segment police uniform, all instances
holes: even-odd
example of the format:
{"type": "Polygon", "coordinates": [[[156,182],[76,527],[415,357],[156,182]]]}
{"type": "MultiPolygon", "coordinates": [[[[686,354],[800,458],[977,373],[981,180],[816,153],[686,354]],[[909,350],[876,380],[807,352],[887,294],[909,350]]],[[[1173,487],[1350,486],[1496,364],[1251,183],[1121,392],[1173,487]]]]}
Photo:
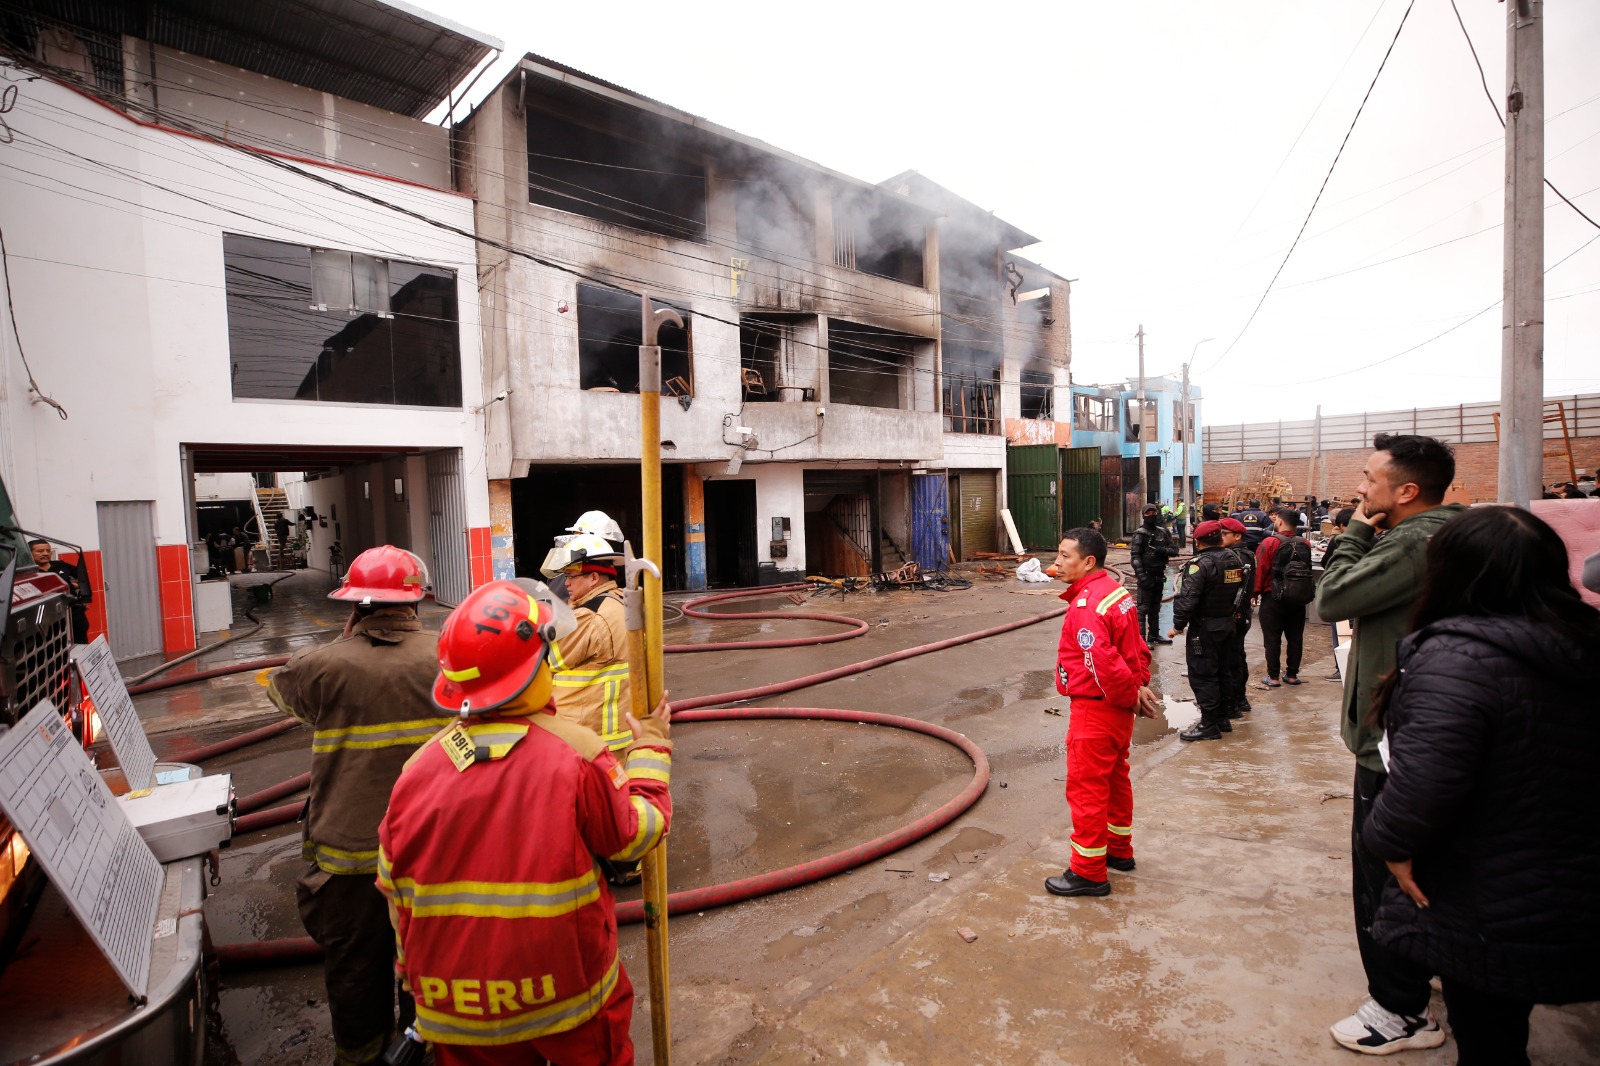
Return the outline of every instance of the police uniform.
{"type": "Polygon", "coordinates": [[[1132,596],[1107,570],[1099,569],[1071,585],[1061,598],[1069,603],[1058,648],[1056,690],[1070,698],[1067,750],[1066,798],[1073,818],[1071,872],[1089,881],[1105,883],[1107,858],[1132,861],[1133,798],[1127,763],[1140,688],[1150,682],[1150,651],[1139,632],[1132,596]]]}
{"type": "Polygon", "coordinates": [[[399,777],[382,828],[378,886],[391,901],[401,969],[416,1000],[416,1031],[433,1046],[440,1066],[548,1061],[620,1066],[634,1062],[629,1031],[634,990],[618,957],[614,899],[593,858],[597,855],[635,862],[658,843],[670,827],[670,743],[658,718],[643,719],[643,738],[620,760],[592,731],[556,716],[556,705],[534,706],[526,693],[492,712],[441,734],[418,752],[399,777]],[[449,744],[457,729],[465,731],[464,751],[449,744]]]}
{"type": "MultiPolygon", "coordinates": [[[[384,900],[374,885],[379,855],[379,829],[393,786],[407,758],[450,721],[434,704],[430,691],[438,669],[435,635],[424,631],[412,608],[381,606],[355,624],[352,636],[298,652],[269,679],[268,696],[280,710],[310,725],[314,730],[310,793],[303,829],[302,854],[312,864],[297,886],[298,909],[306,930],[325,950],[325,976],[337,1064],[377,1062],[396,1021],[395,944],[384,900]]],[[[400,1023],[409,1022],[410,1004],[401,997],[400,1023]]]]}
{"type": "MultiPolygon", "coordinates": [[[[1186,659],[1190,684],[1202,715],[1194,736],[1186,729],[1184,739],[1215,739],[1204,732],[1229,732],[1229,694],[1236,691],[1237,654],[1235,604],[1239,590],[1246,587],[1244,570],[1235,554],[1217,547],[1203,547],[1185,568],[1182,586],[1174,603],[1174,629],[1186,633],[1186,659]]],[[[1205,524],[1195,534],[1200,539],[1205,524]]]]}
{"type": "Polygon", "coordinates": [[[1242,593],[1236,599],[1235,616],[1236,624],[1233,642],[1236,654],[1236,665],[1233,677],[1234,689],[1224,701],[1231,718],[1252,710],[1248,697],[1248,681],[1249,673],[1246,646],[1246,638],[1253,622],[1252,593],[1254,586],[1255,557],[1245,542],[1241,542],[1221,550],[1233,553],[1244,570],[1242,593]]]}
{"type": "Polygon", "coordinates": [[[624,750],[633,740],[624,716],[631,710],[629,648],[622,594],[614,581],[600,583],[584,602],[576,605],[577,630],[553,644],[550,650],[558,715],[594,730],[614,753],[624,750]]]}
{"type": "Polygon", "coordinates": [[[1178,554],[1171,532],[1158,522],[1153,528],[1143,524],[1130,537],[1130,555],[1139,591],[1138,606],[1141,633],[1147,641],[1153,643],[1163,642],[1160,624],[1160,612],[1167,574],[1167,562],[1178,554]]]}
{"type": "Polygon", "coordinates": [[[1247,508],[1232,513],[1231,517],[1240,522],[1246,527],[1245,542],[1253,551],[1272,531],[1269,515],[1257,508],[1247,508]]]}

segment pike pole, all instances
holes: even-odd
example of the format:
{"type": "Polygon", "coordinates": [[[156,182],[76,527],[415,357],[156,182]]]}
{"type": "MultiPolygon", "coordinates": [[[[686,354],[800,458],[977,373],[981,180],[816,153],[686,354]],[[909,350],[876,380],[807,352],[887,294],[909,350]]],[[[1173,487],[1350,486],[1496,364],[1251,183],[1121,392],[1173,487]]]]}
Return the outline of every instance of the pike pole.
{"type": "MultiPolygon", "coordinates": [[[[657,333],[663,322],[683,326],[682,318],[670,308],[653,309],[647,292],[641,295],[641,336],[639,374],[643,543],[641,560],[627,559],[627,595],[631,696],[635,716],[641,719],[655,709],[664,692],[663,627],[661,576],[657,561],[663,557],[660,422],[661,356],[657,333]]],[[[670,1022],[666,843],[665,839],[643,858],[642,900],[645,918],[654,1066],[668,1066],[670,1059],[670,1022]]]]}

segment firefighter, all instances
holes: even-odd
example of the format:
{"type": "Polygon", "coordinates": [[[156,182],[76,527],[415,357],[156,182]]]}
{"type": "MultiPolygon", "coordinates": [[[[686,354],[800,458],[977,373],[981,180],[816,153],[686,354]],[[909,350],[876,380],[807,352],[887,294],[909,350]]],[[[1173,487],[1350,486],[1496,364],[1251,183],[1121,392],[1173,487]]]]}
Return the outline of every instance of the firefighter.
{"type": "Polygon", "coordinates": [[[1154,717],[1156,701],[1150,690],[1150,649],[1141,636],[1133,597],[1104,567],[1107,545],[1102,533],[1081,527],[1065,534],[1049,574],[1069,586],[1061,598],[1069,603],[1057,655],[1056,688],[1070,699],[1067,751],[1066,795],[1073,823],[1070,865],[1060,876],[1046,878],[1046,891],[1059,896],[1105,896],[1111,892],[1106,868],[1129,872],[1135,868],[1132,844],[1133,798],[1127,761],[1136,714],[1154,717]]]}
{"type": "Polygon", "coordinates": [[[1138,588],[1138,608],[1141,634],[1150,645],[1171,644],[1172,640],[1161,636],[1159,615],[1166,582],[1166,568],[1169,561],[1179,554],[1171,533],[1162,522],[1159,509],[1153,504],[1143,509],[1142,525],[1130,537],[1130,554],[1138,588]]]}
{"type": "Polygon", "coordinates": [[[556,715],[550,647],[576,628],[571,612],[543,583],[523,579],[491,582],[468,594],[440,631],[434,701],[460,719],[420,749],[400,775],[380,831],[379,887],[389,898],[405,982],[416,998],[416,1034],[433,1045],[437,1065],[549,1062],[572,1066],[632,1064],[630,1029],[633,989],[618,957],[614,899],[596,868],[595,855],[637,861],[661,840],[670,826],[670,743],[665,699],[646,722],[627,717],[636,742],[620,760],[593,731],[556,715]]]}
{"type": "Polygon", "coordinates": [[[1201,719],[1178,734],[1183,741],[1216,740],[1233,729],[1229,720],[1229,695],[1236,687],[1235,605],[1238,591],[1244,583],[1244,569],[1235,553],[1222,550],[1220,522],[1203,522],[1193,531],[1197,554],[1184,570],[1182,586],[1174,603],[1174,626],[1171,637],[1187,630],[1185,651],[1190,685],[1201,712],[1201,719]]]}
{"type": "Polygon", "coordinates": [[[1236,653],[1236,664],[1233,676],[1233,690],[1224,701],[1231,721],[1252,710],[1248,697],[1248,667],[1246,649],[1246,637],[1252,623],[1252,597],[1254,585],[1255,556],[1245,542],[1246,528],[1241,521],[1231,518],[1220,519],[1222,548],[1226,551],[1231,551],[1244,569],[1241,591],[1236,593],[1234,617],[1236,623],[1233,642],[1236,653]]]}
{"type": "MultiPolygon", "coordinates": [[[[310,794],[303,829],[302,853],[311,866],[297,885],[298,909],[306,930],[325,950],[325,980],[338,1064],[377,1062],[396,1023],[395,945],[384,899],[374,884],[379,852],[378,830],[392,787],[407,759],[429,738],[450,722],[434,705],[430,693],[437,671],[436,638],[422,629],[415,608],[427,589],[421,560],[404,549],[384,545],[358,555],[331,599],[353,605],[344,635],[330,644],[301,650],[269,678],[268,695],[277,707],[314,728],[310,794]]],[[[399,1025],[410,1024],[411,1002],[402,990],[399,996],[399,1025]]]]}

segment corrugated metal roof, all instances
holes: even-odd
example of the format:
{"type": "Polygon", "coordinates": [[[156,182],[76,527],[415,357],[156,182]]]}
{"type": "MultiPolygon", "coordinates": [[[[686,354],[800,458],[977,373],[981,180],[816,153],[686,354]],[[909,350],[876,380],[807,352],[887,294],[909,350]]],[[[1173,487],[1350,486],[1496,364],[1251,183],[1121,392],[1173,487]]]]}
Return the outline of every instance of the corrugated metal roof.
{"type": "Polygon", "coordinates": [[[501,41],[395,0],[117,0],[8,0],[0,10],[20,11],[100,33],[123,34],[419,119],[429,113],[492,51],[504,49],[501,41]]]}

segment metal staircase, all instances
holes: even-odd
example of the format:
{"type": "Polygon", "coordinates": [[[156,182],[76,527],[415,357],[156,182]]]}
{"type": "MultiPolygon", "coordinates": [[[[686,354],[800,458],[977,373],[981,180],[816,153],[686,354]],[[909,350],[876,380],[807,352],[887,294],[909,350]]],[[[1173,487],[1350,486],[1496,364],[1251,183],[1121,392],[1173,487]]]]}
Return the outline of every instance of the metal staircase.
{"type": "Polygon", "coordinates": [[[292,554],[287,544],[279,543],[275,526],[277,515],[290,510],[286,494],[280,488],[257,488],[256,493],[257,511],[261,529],[261,541],[266,547],[274,570],[289,570],[292,566],[292,554]]]}

